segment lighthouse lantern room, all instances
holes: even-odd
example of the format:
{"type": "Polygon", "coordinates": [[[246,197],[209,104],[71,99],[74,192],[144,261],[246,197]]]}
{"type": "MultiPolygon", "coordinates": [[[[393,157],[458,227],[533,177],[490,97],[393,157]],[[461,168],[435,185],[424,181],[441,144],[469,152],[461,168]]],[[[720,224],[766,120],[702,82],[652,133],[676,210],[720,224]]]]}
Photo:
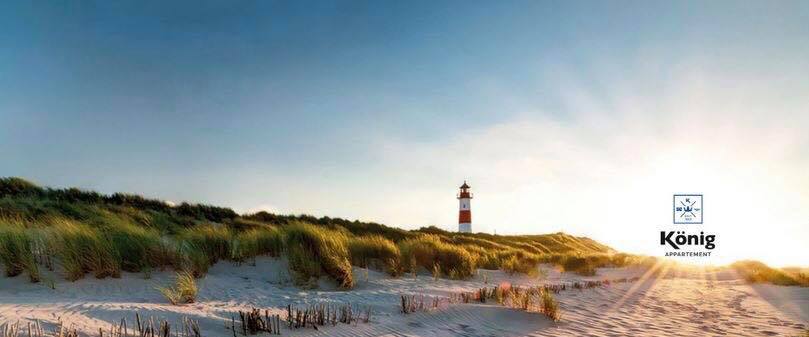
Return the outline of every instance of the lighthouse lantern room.
{"type": "Polygon", "coordinates": [[[471,224],[471,204],[472,194],[469,192],[470,186],[464,181],[463,185],[460,186],[460,190],[456,198],[459,200],[459,223],[458,232],[465,233],[472,233],[471,224]]]}

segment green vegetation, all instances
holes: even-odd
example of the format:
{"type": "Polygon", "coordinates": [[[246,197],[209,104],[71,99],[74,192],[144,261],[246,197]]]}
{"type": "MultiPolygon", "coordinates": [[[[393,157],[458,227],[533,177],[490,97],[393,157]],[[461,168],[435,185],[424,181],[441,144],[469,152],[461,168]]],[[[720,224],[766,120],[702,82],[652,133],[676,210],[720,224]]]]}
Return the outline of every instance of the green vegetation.
{"type": "Polygon", "coordinates": [[[155,266],[159,266],[171,264],[174,258],[172,247],[167,243],[162,240],[159,232],[150,228],[125,223],[109,229],[106,234],[111,243],[116,255],[120,257],[120,265],[122,270],[130,272],[138,272],[155,266]]]}
{"type": "Polygon", "coordinates": [[[592,263],[589,263],[588,259],[584,257],[576,256],[567,256],[562,259],[563,263],[562,264],[563,270],[569,272],[575,272],[581,275],[587,276],[591,276],[595,275],[595,270],[592,263]]]}
{"type": "Polygon", "coordinates": [[[367,235],[380,235],[395,242],[408,238],[416,236],[418,234],[403,229],[395,228],[372,222],[361,222],[357,220],[351,221],[345,219],[325,217],[318,218],[308,215],[282,215],[272,214],[263,211],[243,216],[244,219],[283,227],[290,224],[301,222],[340,231],[347,231],[351,234],[360,236],[367,235]]]}
{"type": "Polygon", "coordinates": [[[260,255],[279,256],[284,248],[284,241],[282,233],[276,227],[264,227],[251,229],[236,234],[233,240],[231,256],[233,260],[241,262],[249,258],[253,258],[260,255]]]}
{"type": "Polygon", "coordinates": [[[398,276],[401,272],[401,254],[399,248],[391,241],[379,235],[371,235],[369,236],[352,237],[348,239],[348,245],[352,264],[367,268],[371,266],[375,266],[379,269],[383,269],[392,276],[398,276]]]}
{"type": "Polygon", "coordinates": [[[208,262],[212,264],[224,259],[229,259],[231,252],[232,231],[227,227],[208,224],[201,225],[186,229],[178,235],[180,241],[192,250],[201,251],[207,258],[208,262]]]}
{"type": "Polygon", "coordinates": [[[207,272],[212,263],[211,262],[212,258],[207,255],[205,250],[198,246],[185,242],[180,242],[177,251],[177,258],[174,264],[176,269],[185,271],[191,273],[193,276],[198,278],[204,276],[207,272]]]}
{"type": "Polygon", "coordinates": [[[31,281],[36,282],[40,281],[40,277],[38,267],[35,261],[33,251],[33,240],[29,233],[21,226],[14,224],[0,224],[0,260],[3,264],[6,276],[13,277],[18,275],[25,271],[27,272],[31,281]]]}
{"type": "Polygon", "coordinates": [[[348,237],[337,231],[328,229],[301,222],[296,222],[285,227],[290,269],[296,273],[296,278],[302,283],[309,283],[314,278],[321,276],[321,271],[335,279],[342,288],[352,288],[354,283],[351,263],[349,259],[349,253],[346,242],[348,237]]]}
{"type": "Polygon", "coordinates": [[[166,287],[157,287],[157,290],[161,292],[168,301],[173,305],[184,303],[193,303],[196,299],[198,290],[194,276],[187,272],[179,272],[176,276],[174,286],[166,287]]]}
{"type": "Polygon", "coordinates": [[[538,275],[539,271],[537,265],[540,261],[541,257],[537,254],[527,253],[523,251],[512,249],[500,252],[496,256],[497,261],[499,261],[499,268],[510,274],[521,273],[533,276],[538,275]]]}
{"type": "Polygon", "coordinates": [[[547,317],[554,321],[560,320],[561,316],[558,303],[554,297],[551,292],[546,290],[541,292],[540,297],[540,309],[543,314],[547,317]]]}
{"type": "Polygon", "coordinates": [[[96,278],[113,277],[119,277],[121,270],[121,256],[109,238],[102,234],[100,230],[86,225],[65,220],[53,222],[50,233],[49,244],[53,247],[65,270],[66,278],[72,281],[82,278],[87,273],[92,273],[96,278]]]}
{"type": "Polygon", "coordinates": [[[440,275],[445,275],[451,278],[466,278],[473,275],[475,268],[475,261],[473,256],[467,250],[460,246],[446,243],[441,241],[439,237],[435,235],[426,234],[417,237],[405,240],[399,243],[399,248],[402,255],[402,266],[405,272],[415,272],[418,267],[433,271],[433,275],[437,275],[440,270],[440,275]]]}

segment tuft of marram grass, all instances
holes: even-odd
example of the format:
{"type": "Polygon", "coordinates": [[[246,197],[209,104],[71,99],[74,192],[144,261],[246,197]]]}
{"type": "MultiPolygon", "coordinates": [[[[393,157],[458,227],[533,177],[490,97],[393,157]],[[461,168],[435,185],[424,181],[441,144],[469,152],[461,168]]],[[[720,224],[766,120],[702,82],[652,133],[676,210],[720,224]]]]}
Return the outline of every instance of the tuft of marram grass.
{"type": "Polygon", "coordinates": [[[179,240],[186,242],[191,246],[203,251],[212,265],[220,260],[230,258],[231,250],[231,243],[233,236],[232,232],[228,227],[219,225],[201,225],[189,228],[179,234],[179,240]]]}
{"type": "Polygon", "coordinates": [[[302,245],[296,244],[287,246],[287,252],[289,268],[295,280],[296,284],[305,288],[315,288],[317,285],[317,279],[323,275],[323,270],[320,262],[314,252],[302,245]]]}
{"type": "Polygon", "coordinates": [[[173,305],[185,303],[191,303],[195,302],[198,290],[195,278],[190,272],[178,272],[175,279],[175,283],[173,286],[165,287],[157,287],[157,290],[161,292],[168,301],[173,305]]]}
{"type": "Polygon", "coordinates": [[[122,270],[130,272],[139,272],[145,269],[170,263],[173,259],[171,251],[166,245],[157,231],[148,228],[136,226],[132,224],[123,224],[109,229],[106,234],[109,238],[115,250],[120,257],[121,265],[122,270]]]}
{"type": "Polygon", "coordinates": [[[231,259],[235,261],[241,262],[260,255],[279,256],[283,249],[284,242],[282,234],[277,228],[264,226],[251,229],[236,234],[231,245],[231,259]]]}
{"type": "MultiPolygon", "coordinates": [[[[39,271],[34,256],[34,241],[28,232],[21,225],[4,223],[0,225],[0,260],[3,264],[6,276],[13,277],[19,275],[24,271],[28,273],[30,282],[40,282],[40,276],[39,271]]],[[[6,222],[1,220],[0,222],[6,222]]]]}
{"type": "Polygon", "coordinates": [[[540,307],[541,311],[544,315],[552,320],[556,321],[560,320],[561,316],[559,309],[559,304],[551,293],[546,290],[542,290],[540,296],[540,307]]]}
{"type": "Polygon", "coordinates": [[[198,278],[207,274],[208,270],[212,263],[205,249],[192,242],[181,242],[178,247],[177,252],[178,259],[175,263],[175,268],[188,272],[198,278]]]}
{"type": "Polygon", "coordinates": [[[466,250],[460,246],[443,242],[435,235],[423,235],[416,238],[408,239],[399,243],[399,247],[402,255],[402,265],[406,272],[414,272],[416,268],[423,268],[431,271],[437,264],[442,275],[446,275],[452,278],[467,278],[473,275],[475,270],[475,261],[473,256],[466,250]]]}
{"type": "Polygon", "coordinates": [[[530,276],[535,276],[539,273],[537,268],[542,256],[521,250],[515,249],[509,249],[504,251],[500,251],[496,253],[496,257],[500,264],[499,268],[510,274],[520,273],[529,275],[530,276]]]}
{"type": "Polygon", "coordinates": [[[564,257],[562,264],[562,267],[565,272],[574,272],[580,275],[587,276],[592,276],[596,274],[595,268],[595,264],[591,260],[585,257],[574,255],[564,257]]]}
{"type": "Polygon", "coordinates": [[[348,239],[348,247],[350,252],[352,264],[366,268],[373,265],[377,265],[383,267],[386,272],[393,276],[397,276],[401,274],[401,255],[398,247],[391,241],[379,235],[371,235],[367,236],[352,237],[348,239]]]}
{"type": "Polygon", "coordinates": [[[340,287],[346,289],[352,288],[354,283],[352,269],[349,257],[349,253],[346,242],[347,238],[342,232],[331,230],[301,222],[296,222],[284,227],[290,268],[296,276],[298,283],[309,283],[312,279],[320,276],[320,270],[335,279],[340,287]],[[319,263],[319,268],[314,267],[319,263]]]}
{"type": "Polygon", "coordinates": [[[92,273],[96,278],[113,277],[120,277],[121,268],[120,263],[120,256],[111,241],[99,230],[86,225],[63,219],[53,219],[49,231],[49,244],[53,246],[66,274],[66,278],[71,281],[79,280],[87,273],[92,273]]]}

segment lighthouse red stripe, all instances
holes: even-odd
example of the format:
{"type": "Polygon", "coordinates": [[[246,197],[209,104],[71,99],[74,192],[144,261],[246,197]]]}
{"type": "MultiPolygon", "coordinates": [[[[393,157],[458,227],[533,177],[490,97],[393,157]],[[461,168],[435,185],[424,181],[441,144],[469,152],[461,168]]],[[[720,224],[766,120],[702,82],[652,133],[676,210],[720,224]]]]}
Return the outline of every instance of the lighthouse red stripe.
{"type": "Polygon", "coordinates": [[[459,223],[471,223],[471,211],[469,210],[460,210],[459,213],[459,223]]]}

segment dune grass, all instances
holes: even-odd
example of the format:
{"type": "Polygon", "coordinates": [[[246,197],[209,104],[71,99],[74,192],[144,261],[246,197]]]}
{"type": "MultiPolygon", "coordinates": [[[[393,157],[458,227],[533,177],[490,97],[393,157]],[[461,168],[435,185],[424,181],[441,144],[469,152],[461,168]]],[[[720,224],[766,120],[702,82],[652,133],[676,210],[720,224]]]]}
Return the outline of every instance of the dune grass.
{"type": "Polygon", "coordinates": [[[34,241],[28,232],[22,226],[15,224],[4,224],[0,226],[0,260],[4,266],[5,276],[12,277],[19,275],[24,272],[27,272],[31,282],[40,282],[40,277],[39,270],[34,257],[34,241]]]}
{"type": "Polygon", "coordinates": [[[279,256],[283,250],[284,242],[282,233],[276,227],[263,226],[265,227],[258,227],[246,230],[235,235],[232,242],[231,259],[235,261],[242,262],[249,258],[253,258],[260,255],[279,256]]]}
{"type": "Polygon", "coordinates": [[[12,236],[0,235],[4,238],[25,238],[25,243],[18,240],[9,244],[3,244],[0,252],[5,251],[2,255],[12,257],[15,253],[26,258],[14,265],[26,266],[32,281],[36,281],[37,261],[52,269],[54,261],[60,266],[65,278],[72,281],[78,280],[89,273],[98,278],[111,277],[119,277],[122,270],[134,272],[153,267],[172,263],[174,258],[173,253],[166,245],[166,241],[156,232],[143,227],[119,225],[99,228],[63,218],[47,218],[28,223],[32,228],[9,225],[8,221],[0,226],[0,233],[17,234],[12,236]]]}
{"type": "Polygon", "coordinates": [[[185,230],[179,234],[179,240],[185,242],[186,244],[204,252],[211,264],[218,262],[220,260],[230,258],[231,250],[231,242],[233,235],[229,227],[207,224],[192,227],[185,230]]]}
{"type": "Polygon", "coordinates": [[[432,272],[437,266],[440,273],[449,277],[460,279],[467,278],[473,275],[475,270],[475,262],[473,256],[465,249],[460,246],[442,242],[438,236],[426,234],[415,238],[405,240],[399,243],[399,247],[402,257],[402,267],[405,272],[415,272],[417,268],[423,268],[432,272]]]}
{"type": "Polygon", "coordinates": [[[366,268],[373,266],[382,267],[389,275],[396,276],[401,274],[401,255],[398,247],[391,241],[379,235],[369,235],[371,236],[350,237],[347,241],[352,264],[366,268]]]}
{"type": "Polygon", "coordinates": [[[175,269],[185,271],[197,278],[203,277],[208,271],[211,265],[211,258],[206,254],[206,250],[199,246],[188,242],[179,242],[177,250],[177,258],[174,265],[175,269]]]}
{"type": "Polygon", "coordinates": [[[596,274],[595,268],[594,264],[590,263],[587,258],[579,256],[566,256],[563,260],[562,265],[564,272],[574,272],[583,276],[592,276],[596,274]]]}
{"type": "MultiPolygon", "coordinates": [[[[502,262],[498,258],[498,252],[496,251],[492,252],[488,252],[484,251],[485,252],[476,255],[476,267],[480,269],[493,270],[497,270],[501,268],[502,262]]],[[[467,250],[471,252],[468,248],[467,250]]]]}
{"type": "Polygon", "coordinates": [[[733,263],[730,267],[734,269],[742,275],[748,282],[755,283],[770,283],[778,285],[791,286],[801,286],[805,287],[809,286],[809,275],[798,270],[789,268],[781,269],[772,268],[759,261],[746,260],[733,263]]]}
{"type": "Polygon", "coordinates": [[[509,248],[509,246],[492,241],[487,239],[481,238],[465,235],[456,235],[451,237],[452,244],[453,243],[461,245],[465,244],[476,247],[479,247],[485,250],[504,250],[509,248]]]}
{"type": "Polygon", "coordinates": [[[145,269],[171,264],[174,259],[174,255],[169,243],[163,241],[160,234],[156,231],[148,228],[131,225],[123,225],[111,228],[106,234],[111,242],[120,259],[121,269],[130,272],[139,272],[145,269]]]}
{"type": "Polygon", "coordinates": [[[539,262],[539,256],[521,251],[510,250],[505,252],[499,258],[501,262],[500,269],[510,274],[522,273],[531,276],[536,276],[539,272],[538,266],[539,262]]]}
{"type": "Polygon", "coordinates": [[[177,270],[186,271],[197,277],[203,276],[214,262],[222,259],[237,260],[264,254],[277,256],[281,253],[283,245],[282,235],[277,229],[267,228],[248,230],[234,235],[229,228],[210,225],[193,227],[179,232],[175,235],[166,235],[154,228],[139,225],[116,215],[109,217],[102,215],[84,223],[62,217],[45,217],[34,220],[12,220],[0,217],[0,261],[7,276],[16,276],[26,270],[32,282],[40,281],[38,264],[46,264],[50,270],[54,261],[67,280],[75,281],[89,274],[98,278],[119,277],[122,271],[133,272],[150,271],[157,268],[173,267],[177,270]]]}
{"type": "Polygon", "coordinates": [[[296,222],[285,227],[286,245],[290,268],[296,276],[296,281],[300,284],[309,284],[324,273],[335,279],[340,287],[346,289],[352,288],[354,283],[348,248],[346,235],[338,231],[328,229],[301,222],[296,222]]]}
{"type": "Polygon", "coordinates": [[[191,303],[195,302],[197,296],[198,290],[195,278],[190,272],[178,272],[175,278],[174,286],[164,287],[157,287],[157,289],[172,305],[176,305],[184,303],[191,303]]]}
{"type": "Polygon", "coordinates": [[[540,309],[543,314],[547,317],[554,321],[560,320],[561,316],[558,303],[551,292],[546,290],[542,290],[540,294],[540,309]]]}
{"type": "Polygon", "coordinates": [[[66,275],[66,279],[73,281],[78,280],[88,273],[92,273],[96,278],[113,277],[120,277],[121,267],[120,254],[116,251],[112,242],[99,230],[80,223],[62,219],[54,219],[49,230],[49,244],[53,246],[66,275]]]}

